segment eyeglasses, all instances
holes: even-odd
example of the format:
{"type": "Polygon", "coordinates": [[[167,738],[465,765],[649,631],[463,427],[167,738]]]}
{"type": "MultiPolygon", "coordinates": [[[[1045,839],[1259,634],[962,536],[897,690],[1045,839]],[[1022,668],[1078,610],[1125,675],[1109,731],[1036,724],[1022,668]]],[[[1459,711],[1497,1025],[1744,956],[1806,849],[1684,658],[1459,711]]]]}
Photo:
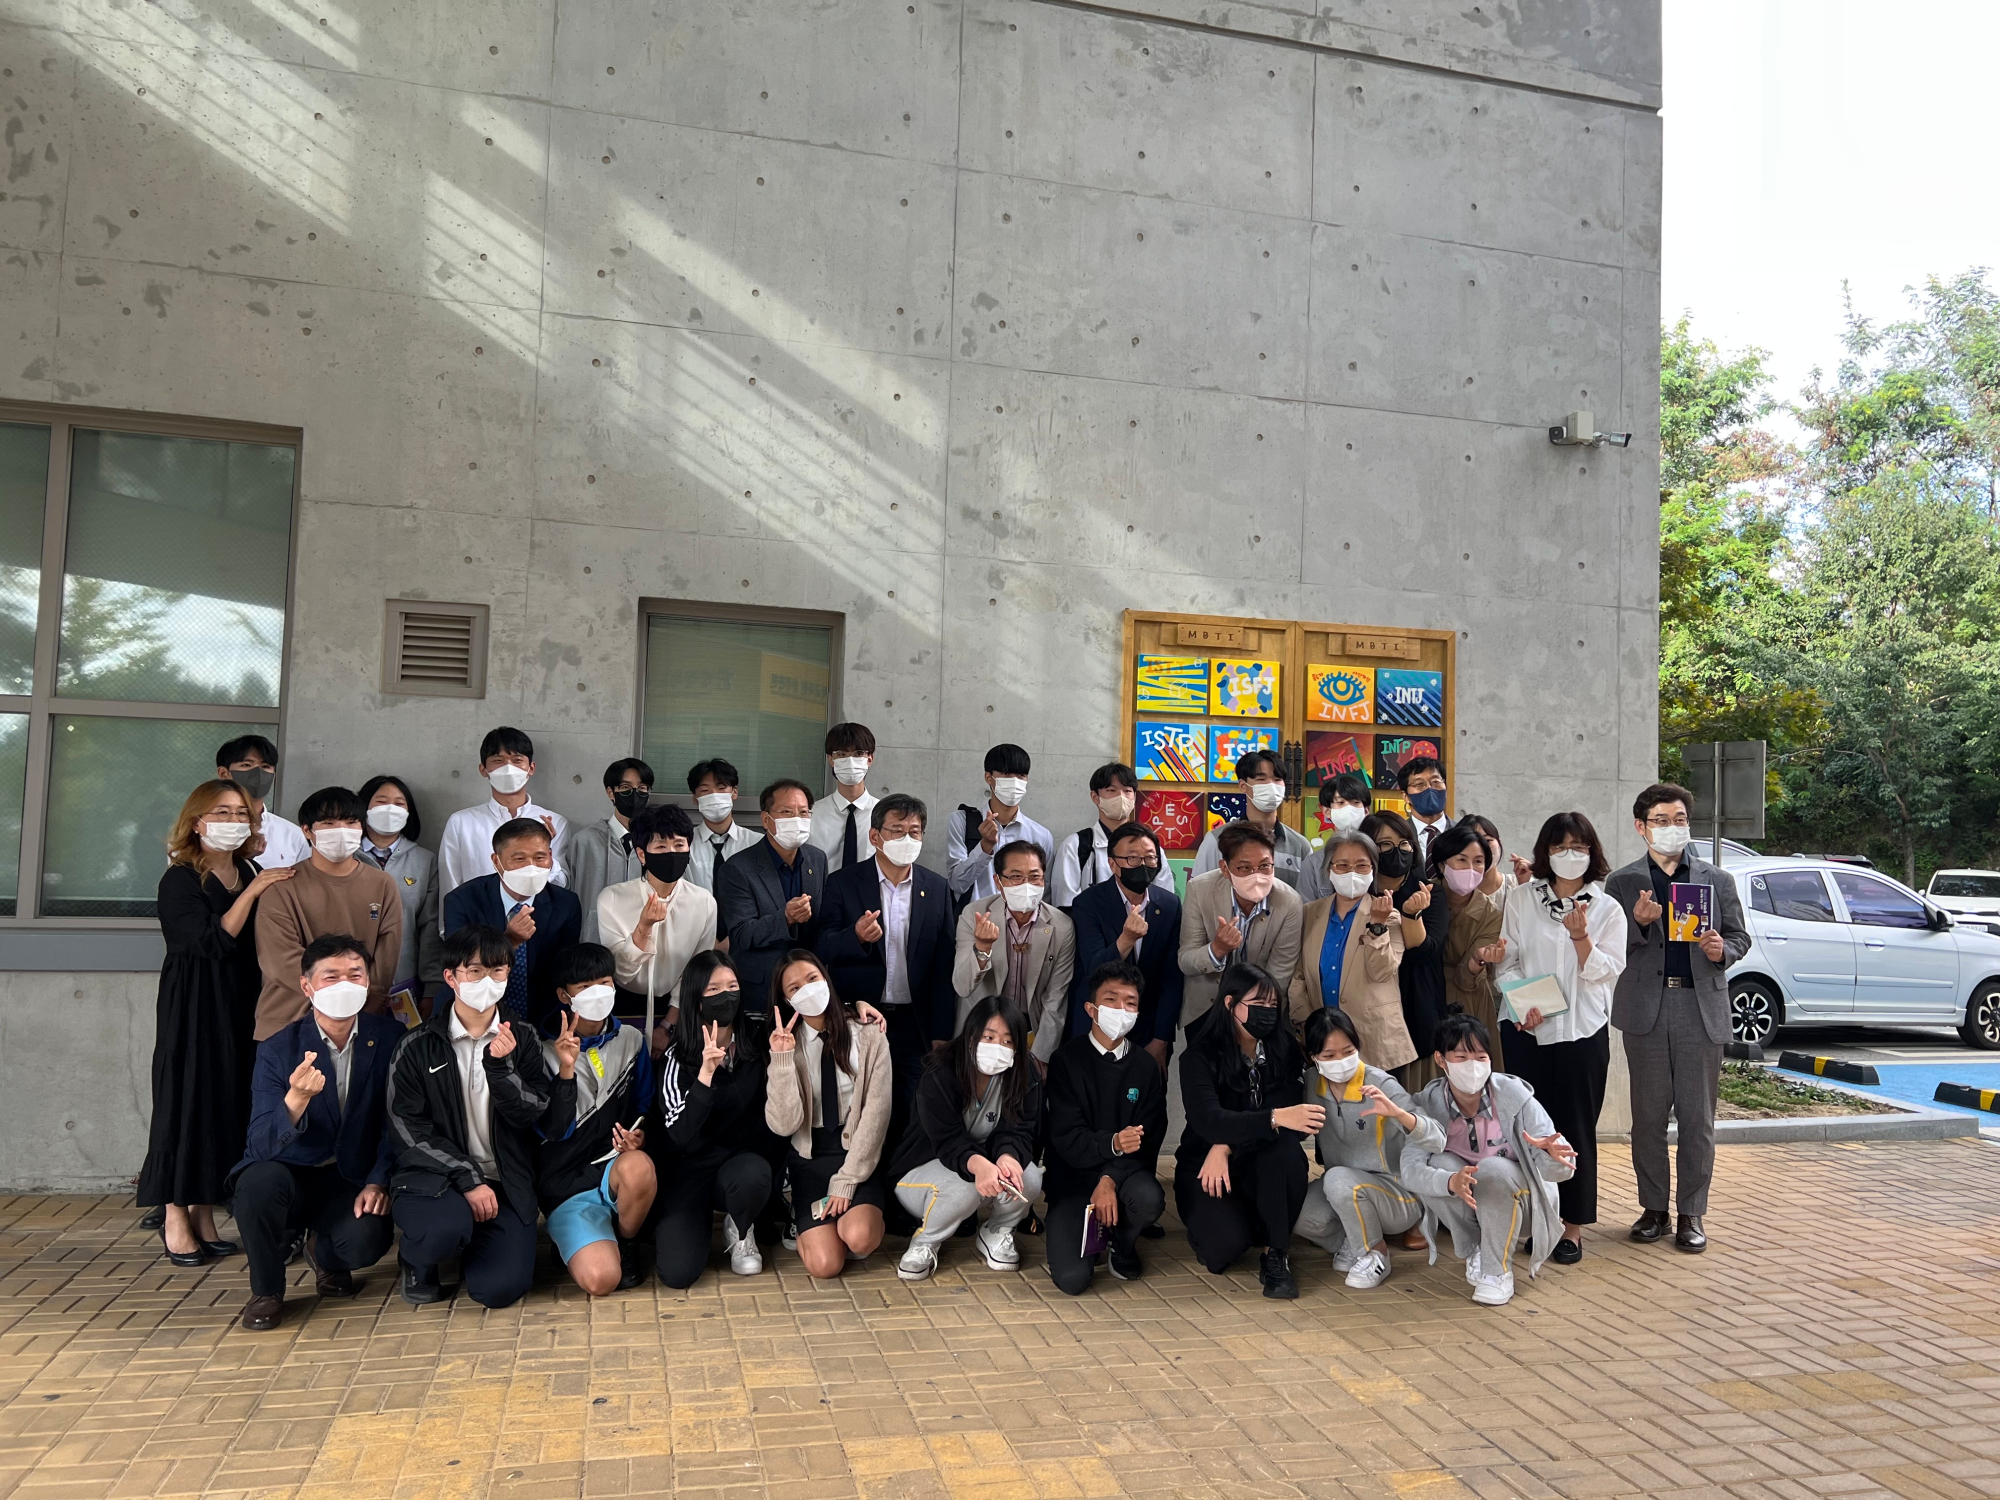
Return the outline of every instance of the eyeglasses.
{"type": "Polygon", "coordinates": [[[1155,862],[1155,856],[1150,853],[1137,853],[1139,854],[1115,855],[1110,856],[1110,862],[1115,866],[1123,868],[1136,868],[1150,865],[1155,862]]]}
{"type": "Polygon", "coordinates": [[[1689,820],[1685,814],[1682,814],[1664,819],[1649,817],[1645,820],[1648,827],[1658,828],[1675,827],[1689,827],[1689,820]]]}

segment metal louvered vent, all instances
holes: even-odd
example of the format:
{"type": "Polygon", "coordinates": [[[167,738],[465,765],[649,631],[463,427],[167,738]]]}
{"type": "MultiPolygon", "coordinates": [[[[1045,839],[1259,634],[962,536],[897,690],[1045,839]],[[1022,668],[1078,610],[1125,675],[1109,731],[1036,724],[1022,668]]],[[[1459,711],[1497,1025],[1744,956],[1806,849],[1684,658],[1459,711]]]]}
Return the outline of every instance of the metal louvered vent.
{"type": "Polygon", "coordinates": [[[477,698],[484,697],[489,606],[414,600],[388,600],[383,685],[384,693],[417,696],[477,698]]]}

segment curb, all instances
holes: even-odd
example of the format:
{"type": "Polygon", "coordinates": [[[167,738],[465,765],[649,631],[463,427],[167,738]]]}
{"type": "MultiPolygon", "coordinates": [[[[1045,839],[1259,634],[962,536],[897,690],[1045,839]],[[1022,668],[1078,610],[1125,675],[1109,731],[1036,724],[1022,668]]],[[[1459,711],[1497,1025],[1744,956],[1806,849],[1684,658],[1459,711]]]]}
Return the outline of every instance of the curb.
{"type": "MultiPolygon", "coordinates": [[[[1826,1141],[1931,1140],[1979,1136],[1982,1123],[1973,1116],[1926,1110],[1900,1112],[1894,1115],[1827,1116],[1715,1121],[1715,1138],[1717,1146],[1826,1141]]],[[[1604,1132],[1596,1138],[1602,1142],[1630,1144],[1630,1132],[1604,1132]]],[[[1677,1127],[1670,1125],[1666,1137],[1670,1144],[1678,1142],[1677,1127]]]]}
{"type": "Polygon", "coordinates": [[[1990,1113],[2000,1113],[2000,1090],[1982,1090],[1966,1085],[1948,1082],[1939,1082],[1933,1096],[1935,1102],[1953,1104],[1990,1113]]]}

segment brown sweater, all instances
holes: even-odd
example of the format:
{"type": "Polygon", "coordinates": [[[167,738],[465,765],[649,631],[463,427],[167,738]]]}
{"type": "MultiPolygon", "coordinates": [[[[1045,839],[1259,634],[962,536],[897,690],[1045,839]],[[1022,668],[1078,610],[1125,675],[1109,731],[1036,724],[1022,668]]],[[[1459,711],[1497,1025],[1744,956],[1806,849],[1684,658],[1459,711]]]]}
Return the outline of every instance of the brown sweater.
{"type": "Polygon", "coordinates": [[[274,885],[261,896],[255,918],[257,952],[263,978],[255,1020],[255,1039],[261,1041],[305,1016],[308,1006],[300,985],[301,958],[306,945],[323,935],[344,934],[356,938],[370,956],[370,994],[367,1010],[384,1013],[403,938],[402,902],[391,877],[365,861],[357,861],[355,870],[343,878],[320,873],[310,859],[297,865],[292,878],[274,885]]]}

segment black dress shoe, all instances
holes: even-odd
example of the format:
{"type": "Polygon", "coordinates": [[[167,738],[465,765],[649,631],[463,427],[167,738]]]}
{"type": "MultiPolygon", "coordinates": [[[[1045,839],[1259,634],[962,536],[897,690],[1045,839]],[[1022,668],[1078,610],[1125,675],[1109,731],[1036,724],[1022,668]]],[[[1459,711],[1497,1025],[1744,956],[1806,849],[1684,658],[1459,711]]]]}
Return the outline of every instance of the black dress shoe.
{"type": "Polygon", "coordinates": [[[206,1251],[200,1247],[201,1242],[197,1240],[197,1250],[185,1253],[173,1251],[168,1243],[164,1227],[159,1232],[165,1258],[174,1266],[185,1268],[194,1268],[206,1265],[210,1258],[206,1251]]]}
{"type": "Polygon", "coordinates": [[[277,1327],[282,1317],[283,1301],[281,1297],[253,1295],[246,1304],[240,1316],[241,1326],[246,1330],[256,1332],[271,1331],[277,1327]]]}
{"type": "Polygon", "coordinates": [[[1260,1274],[1263,1287],[1263,1294],[1266,1298],[1287,1300],[1298,1298],[1300,1294],[1285,1253],[1277,1250],[1266,1250],[1263,1255],[1260,1274]]]}
{"type": "Polygon", "coordinates": [[[1156,1222],[1147,1226],[1140,1231],[1141,1238],[1149,1240],[1161,1240],[1165,1238],[1167,1232],[1163,1226],[1156,1222]]]}
{"type": "Polygon", "coordinates": [[[212,1257],[219,1258],[241,1252],[237,1242],[226,1240],[200,1240],[201,1247],[212,1257]]]}
{"type": "Polygon", "coordinates": [[[1114,1247],[1109,1254],[1109,1268],[1113,1276],[1122,1281],[1137,1281],[1143,1274],[1143,1264],[1135,1249],[1122,1254],[1114,1247]]]}
{"type": "Polygon", "coordinates": [[[1668,1224],[1668,1214],[1663,1210],[1645,1210],[1631,1228],[1629,1237],[1633,1240],[1648,1243],[1656,1242],[1665,1234],[1668,1224]]]}
{"type": "Polygon", "coordinates": [[[155,1231],[163,1228],[165,1224],[166,1212],[164,1204],[150,1209],[142,1216],[138,1226],[147,1231],[155,1231]]]}
{"type": "Polygon", "coordinates": [[[1572,1265],[1580,1262],[1583,1256],[1581,1243],[1564,1238],[1558,1240],[1550,1256],[1554,1263],[1562,1265],[1572,1265]]]}
{"type": "Polygon", "coordinates": [[[1689,1253],[1701,1253],[1705,1250],[1707,1243],[1700,1216],[1683,1214],[1679,1216],[1673,1243],[1676,1249],[1689,1253]]]}
{"type": "Polygon", "coordinates": [[[420,1268],[398,1258],[401,1271],[401,1293],[405,1301],[414,1306],[433,1304],[443,1299],[444,1294],[435,1267],[420,1268]]]}
{"type": "Polygon", "coordinates": [[[641,1285],[647,1276],[648,1258],[638,1241],[619,1241],[622,1273],[618,1289],[628,1290],[641,1285]]]}

